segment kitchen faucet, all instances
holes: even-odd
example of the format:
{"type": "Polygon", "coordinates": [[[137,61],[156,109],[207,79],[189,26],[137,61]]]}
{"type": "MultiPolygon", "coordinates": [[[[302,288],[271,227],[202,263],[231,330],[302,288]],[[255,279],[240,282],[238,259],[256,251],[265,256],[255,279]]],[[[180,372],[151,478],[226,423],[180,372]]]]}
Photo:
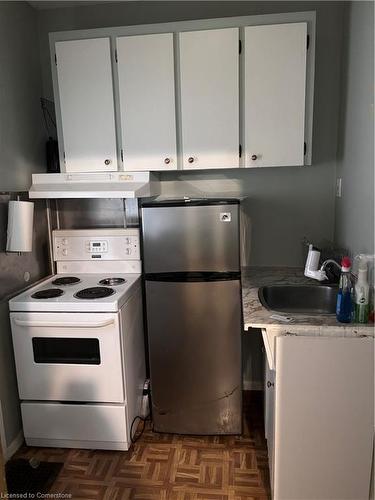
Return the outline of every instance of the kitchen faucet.
{"type": "Polygon", "coordinates": [[[341,265],[336,262],[336,261],[332,259],[328,259],[324,261],[321,266],[320,269],[321,272],[325,272],[325,269],[328,264],[334,264],[339,270],[341,273],[341,265]]]}
{"type": "MultiPolygon", "coordinates": [[[[311,276],[311,277],[316,279],[319,281],[323,281],[327,280],[331,282],[335,283],[338,279],[341,273],[341,268],[340,264],[333,259],[328,259],[323,262],[323,263],[318,271],[316,271],[316,276],[311,276]],[[332,276],[333,275],[335,279],[334,280],[328,276],[327,275],[326,271],[326,267],[331,264],[335,264],[334,265],[339,272],[338,276],[337,274],[332,272],[332,276]]],[[[354,282],[355,281],[357,277],[352,273],[350,273],[351,278],[354,282]]]]}
{"type": "Polygon", "coordinates": [[[326,273],[326,269],[327,265],[334,264],[341,274],[341,265],[333,259],[326,259],[322,264],[319,270],[318,270],[311,276],[313,279],[317,279],[319,281],[329,280],[329,278],[326,273]]]}

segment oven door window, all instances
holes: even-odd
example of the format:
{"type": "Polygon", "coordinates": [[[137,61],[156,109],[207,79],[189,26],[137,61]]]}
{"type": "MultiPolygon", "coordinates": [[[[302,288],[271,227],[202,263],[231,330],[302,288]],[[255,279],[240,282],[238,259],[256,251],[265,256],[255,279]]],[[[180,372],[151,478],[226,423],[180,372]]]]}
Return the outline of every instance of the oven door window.
{"type": "Polygon", "coordinates": [[[34,359],[35,363],[62,364],[75,364],[96,365],[100,365],[100,357],[99,340],[94,338],[74,338],[40,337],[33,337],[32,340],[34,359]]]}

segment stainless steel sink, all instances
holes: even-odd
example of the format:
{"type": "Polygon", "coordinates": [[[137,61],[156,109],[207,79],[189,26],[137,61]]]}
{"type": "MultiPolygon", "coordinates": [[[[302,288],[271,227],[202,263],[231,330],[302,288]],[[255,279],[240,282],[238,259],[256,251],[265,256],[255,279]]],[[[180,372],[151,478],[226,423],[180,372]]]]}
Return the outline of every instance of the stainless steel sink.
{"type": "Polygon", "coordinates": [[[336,302],[338,286],[320,285],[274,285],[261,287],[258,292],[259,298],[263,306],[270,310],[286,313],[315,314],[335,314],[336,306],[336,302]]]}

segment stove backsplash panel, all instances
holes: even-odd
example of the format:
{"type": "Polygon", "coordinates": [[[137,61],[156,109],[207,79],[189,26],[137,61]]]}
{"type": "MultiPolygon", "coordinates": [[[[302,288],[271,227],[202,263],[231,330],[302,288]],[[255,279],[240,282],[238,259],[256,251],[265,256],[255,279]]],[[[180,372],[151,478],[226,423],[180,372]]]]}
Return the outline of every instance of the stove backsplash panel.
{"type": "Polygon", "coordinates": [[[18,195],[22,201],[28,201],[27,193],[8,193],[0,193],[0,302],[6,302],[13,295],[41,279],[51,274],[49,255],[47,213],[45,200],[34,200],[34,220],[33,251],[29,253],[6,253],[7,226],[8,214],[8,204],[9,200],[16,200],[18,195]]]}
{"type": "MultiPolygon", "coordinates": [[[[124,227],[125,221],[124,201],[121,199],[58,199],[55,204],[58,212],[59,225],[61,229],[88,229],[93,228],[120,227],[124,227]]],[[[55,205],[52,199],[52,206],[55,205]]]]}

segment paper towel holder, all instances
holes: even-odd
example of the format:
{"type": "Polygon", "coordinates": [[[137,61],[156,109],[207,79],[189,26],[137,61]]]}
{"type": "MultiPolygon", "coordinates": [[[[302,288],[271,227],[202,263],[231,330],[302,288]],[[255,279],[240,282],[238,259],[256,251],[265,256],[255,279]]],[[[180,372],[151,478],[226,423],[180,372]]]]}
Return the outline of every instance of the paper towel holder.
{"type": "Polygon", "coordinates": [[[17,195],[17,200],[12,200],[10,199],[8,203],[8,216],[7,235],[6,252],[16,253],[20,255],[25,252],[32,252],[33,230],[34,203],[29,201],[21,201],[19,195],[17,195]]]}

